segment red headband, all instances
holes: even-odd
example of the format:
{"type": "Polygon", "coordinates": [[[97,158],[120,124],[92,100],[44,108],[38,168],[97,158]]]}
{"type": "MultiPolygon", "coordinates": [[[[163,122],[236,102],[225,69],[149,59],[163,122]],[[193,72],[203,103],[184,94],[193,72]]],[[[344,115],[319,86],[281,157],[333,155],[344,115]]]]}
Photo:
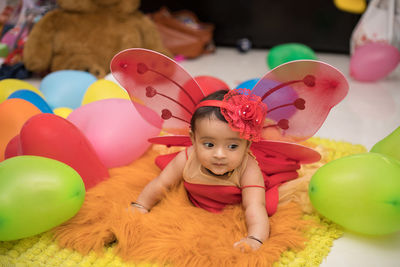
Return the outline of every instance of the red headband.
{"type": "Polygon", "coordinates": [[[226,107],[226,105],[223,101],[219,100],[206,100],[202,101],[198,104],[196,105],[195,110],[196,110],[201,107],[208,106],[210,106],[224,108],[226,107]]]}
{"type": "Polygon", "coordinates": [[[240,137],[254,142],[260,141],[264,123],[267,112],[267,108],[266,104],[262,102],[260,97],[251,93],[251,90],[245,89],[235,89],[230,91],[225,95],[223,100],[206,100],[199,103],[196,107],[196,109],[206,106],[210,106],[219,107],[223,116],[228,122],[232,130],[240,132],[240,137]]]}

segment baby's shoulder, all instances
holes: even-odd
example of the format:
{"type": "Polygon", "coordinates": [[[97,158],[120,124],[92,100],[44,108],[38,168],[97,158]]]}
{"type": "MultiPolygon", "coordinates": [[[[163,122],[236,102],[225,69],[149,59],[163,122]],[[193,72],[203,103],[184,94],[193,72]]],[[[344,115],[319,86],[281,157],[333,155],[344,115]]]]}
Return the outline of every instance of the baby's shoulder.
{"type": "Polygon", "coordinates": [[[247,162],[245,168],[245,170],[250,169],[260,170],[258,163],[258,162],[255,157],[251,154],[249,154],[247,158],[247,162]]]}
{"type": "Polygon", "coordinates": [[[240,183],[243,187],[243,185],[252,184],[257,184],[262,181],[263,181],[263,178],[262,173],[257,161],[254,157],[249,156],[247,162],[247,163],[240,178],[240,183]]]}
{"type": "Polygon", "coordinates": [[[193,147],[188,147],[186,148],[178,153],[178,154],[175,158],[175,162],[176,160],[178,164],[179,163],[185,164],[187,161],[189,157],[193,152],[193,147]]]}
{"type": "Polygon", "coordinates": [[[183,172],[184,169],[187,162],[187,156],[186,156],[188,152],[187,149],[186,149],[177,153],[175,157],[168,163],[164,170],[164,171],[169,172],[174,172],[176,173],[183,172]]]}

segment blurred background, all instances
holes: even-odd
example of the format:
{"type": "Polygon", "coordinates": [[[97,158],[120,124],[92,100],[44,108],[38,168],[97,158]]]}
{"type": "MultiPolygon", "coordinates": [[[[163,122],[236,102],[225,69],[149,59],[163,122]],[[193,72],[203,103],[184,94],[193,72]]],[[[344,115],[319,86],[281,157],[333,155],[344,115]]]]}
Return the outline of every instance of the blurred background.
{"type": "Polygon", "coordinates": [[[281,43],[296,42],[304,44],[317,51],[324,52],[349,53],[349,40],[354,29],[361,16],[360,12],[352,13],[341,10],[331,1],[321,1],[317,0],[299,1],[283,0],[279,1],[247,0],[228,0],[214,1],[210,0],[200,1],[166,0],[142,1],[142,10],[147,13],[155,12],[162,6],[166,6],[172,11],[187,9],[195,13],[200,21],[213,23],[215,27],[214,38],[216,46],[228,46],[235,47],[239,39],[246,38],[250,40],[254,48],[270,48],[281,43]]]}

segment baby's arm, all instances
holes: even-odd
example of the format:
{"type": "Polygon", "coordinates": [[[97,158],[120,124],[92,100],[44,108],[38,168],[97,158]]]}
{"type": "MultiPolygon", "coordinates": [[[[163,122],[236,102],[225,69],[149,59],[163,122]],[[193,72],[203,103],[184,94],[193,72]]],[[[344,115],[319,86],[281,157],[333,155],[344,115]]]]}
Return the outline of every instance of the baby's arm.
{"type": "Polygon", "coordinates": [[[265,204],[265,195],[264,182],[262,174],[255,159],[249,157],[247,167],[241,179],[241,186],[244,187],[242,191],[242,202],[245,213],[245,216],[248,234],[245,238],[235,243],[234,247],[238,247],[245,251],[244,244],[248,245],[254,250],[258,249],[269,236],[269,222],[265,204]],[[245,187],[248,186],[254,186],[254,184],[261,187],[245,187]]]}
{"type": "Polygon", "coordinates": [[[160,174],[160,175],[148,183],[144,188],[138,197],[136,201],[132,206],[139,209],[141,212],[146,213],[162,199],[166,191],[179,182],[180,179],[182,179],[183,170],[186,162],[186,158],[185,151],[181,151],[164,169],[160,174]]]}

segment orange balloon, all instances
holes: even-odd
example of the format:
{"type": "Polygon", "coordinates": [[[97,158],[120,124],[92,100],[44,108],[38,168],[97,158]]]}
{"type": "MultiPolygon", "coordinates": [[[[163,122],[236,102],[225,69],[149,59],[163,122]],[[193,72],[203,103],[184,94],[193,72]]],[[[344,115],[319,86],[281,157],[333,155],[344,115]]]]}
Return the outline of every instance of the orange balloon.
{"type": "Polygon", "coordinates": [[[14,98],[12,99],[8,99],[1,103],[0,104],[0,161],[4,161],[4,155],[6,147],[9,142],[14,136],[18,135],[23,125],[28,119],[37,114],[42,113],[35,105],[23,99],[14,98]]]}

